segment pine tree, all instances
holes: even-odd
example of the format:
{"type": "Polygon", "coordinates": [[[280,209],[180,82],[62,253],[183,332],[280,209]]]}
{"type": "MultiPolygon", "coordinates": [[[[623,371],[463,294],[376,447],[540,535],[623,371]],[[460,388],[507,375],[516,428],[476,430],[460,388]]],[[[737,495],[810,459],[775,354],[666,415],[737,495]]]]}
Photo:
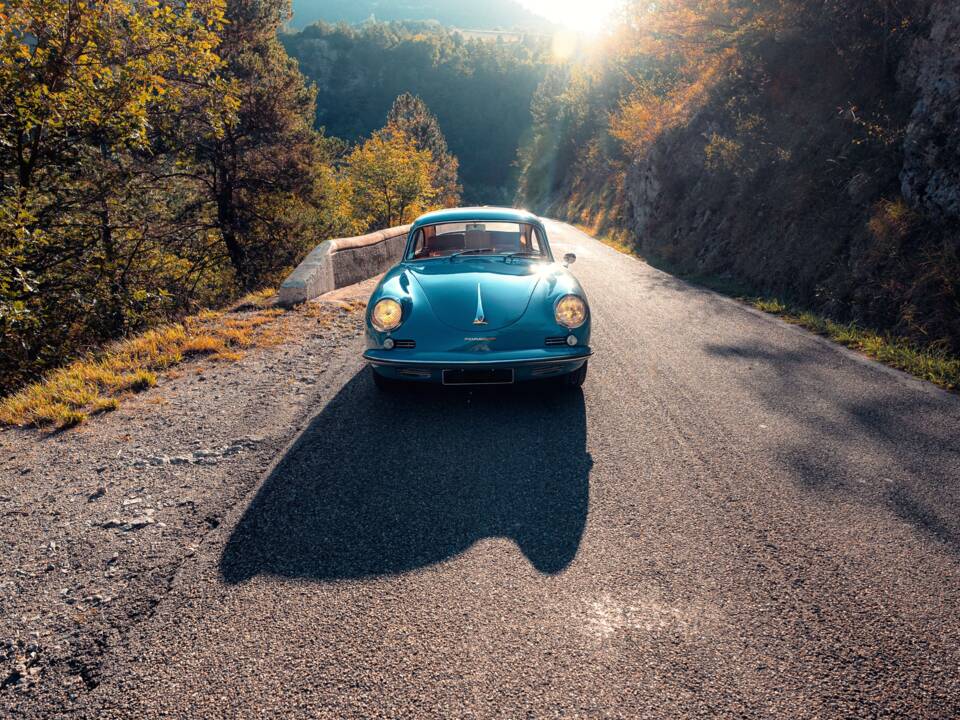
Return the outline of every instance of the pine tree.
{"type": "Polygon", "coordinates": [[[458,159],[449,152],[447,144],[436,117],[421,98],[410,93],[404,93],[396,98],[387,116],[387,127],[399,130],[412,140],[418,150],[431,152],[434,167],[432,182],[438,193],[438,202],[447,207],[453,207],[459,203],[461,188],[458,181],[458,159]]]}
{"type": "Polygon", "coordinates": [[[214,209],[215,223],[240,286],[248,289],[268,279],[272,273],[292,263],[302,251],[323,229],[316,195],[323,192],[328,158],[324,139],[312,129],[315,112],[315,88],[306,84],[294,60],[289,59],[276,34],[290,14],[290,0],[229,0],[220,54],[224,61],[223,76],[232,84],[238,103],[234,118],[222,129],[205,125],[200,117],[200,136],[195,142],[196,172],[214,209]]]}

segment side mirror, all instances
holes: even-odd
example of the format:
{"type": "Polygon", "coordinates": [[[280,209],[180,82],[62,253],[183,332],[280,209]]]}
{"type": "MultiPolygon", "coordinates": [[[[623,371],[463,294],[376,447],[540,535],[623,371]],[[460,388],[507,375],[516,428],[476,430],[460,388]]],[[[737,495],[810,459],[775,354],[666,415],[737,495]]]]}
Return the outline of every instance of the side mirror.
{"type": "Polygon", "coordinates": [[[573,253],[565,253],[563,260],[563,265],[568,266],[572,264],[576,261],[576,255],[573,253]]]}

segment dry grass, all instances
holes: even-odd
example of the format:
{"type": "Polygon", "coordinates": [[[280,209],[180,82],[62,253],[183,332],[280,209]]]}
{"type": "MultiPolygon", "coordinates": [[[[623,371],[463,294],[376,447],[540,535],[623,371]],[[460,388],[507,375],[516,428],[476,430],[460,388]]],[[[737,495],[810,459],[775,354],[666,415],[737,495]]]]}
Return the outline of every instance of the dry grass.
{"type": "Polygon", "coordinates": [[[242,315],[206,310],[184,319],[182,323],[157,328],[115,344],[95,355],[91,355],[53,372],[44,379],[0,401],[0,425],[50,427],[62,429],[81,424],[91,415],[117,410],[123,396],[145,390],[158,384],[157,372],[163,372],[191,358],[206,357],[220,361],[236,361],[243,357],[242,349],[276,345],[285,337],[281,323],[275,323],[285,312],[268,306],[273,291],[264,291],[245,297],[233,310],[255,308],[253,313],[242,315]]]}
{"type": "Polygon", "coordinates": [[[750,301],[753,306],[762,311],[772,314],[783,314],[787,312],[787,306],[782,303],[779,299],[773,298],[755,298],[750,301]]]}
{"type": "Polygon", "coordinates": [[[238,310],[265,309],[271,307],[276,294],[276,288],[265,288],[265,289],[249,293],[236,302],[233,309],[238,310]]]}
{"type": "Polygon", "coordinates": [[[722,282],[712,284],[709,280],[697,279],[714,290],[732,295],[737,299],[767,313],[779,316],[787,322],[803,327],[844,346],[862,353],[875,360],[951,391],[960,391],[960,359],[953,356],[943,348],[935,345],[922,347],[904,338],[862,327],[855,323],[841,323],[809,311],[793,307],[777,298],[753,297],[740,292],[727,292],[722,282]]]}
{"type": "Polygon", "coordinates": [[[331,303],[305,303],[299,307],[299,312],[305,316],[311,318],[316,318],[322,326],[327,326],[331,324],[337,319],[337,315],[331,312],[331,308],[336,308],[348,314],[362,313],[366,308],[366,302],[361,300],[348,300],[344,301],[338,301],[331,303]]]}
{"type": "Polygon", "coordinates": [[[880,362],[952,391],[960,391],[960,359],[952,356],[943,349],[936,347],[921,348],[905,339],[863,328],[853,323],[839,323],[807,311],[792,310],[778,300],[758,299],[750,301],[755,307],[779,316],[788,322],[799,325],[842,345],[860,352],[880,362]]]}
{"type": "Polygon", "coordinates": [[[635,248],[629,243],[629,237],[627,233],[610,230],[603,230],[600,222],[586,223],[588,222],[577,222],[573,225],[581,231],[624,254],[640,257],[635,248]]]}

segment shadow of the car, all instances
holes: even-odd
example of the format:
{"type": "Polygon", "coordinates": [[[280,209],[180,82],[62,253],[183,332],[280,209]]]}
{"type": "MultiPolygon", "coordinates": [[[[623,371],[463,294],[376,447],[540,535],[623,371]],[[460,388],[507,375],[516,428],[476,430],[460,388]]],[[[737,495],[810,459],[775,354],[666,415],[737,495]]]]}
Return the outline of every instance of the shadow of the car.
{"type": "Polygon", "coordinates": [[[462,552],[482,537],[512,538],[534,567],[544,573],[558,573],[575,557],[586,522],[591,459],[587,453],[584,399],[580,391],[564,392],[542,385],[467,390],[419,386],[390,396],[376,393],[368,372],[358,373],[316,417],[265,482],[232,533],[222,556],[220,570],[226,582],[237,583],[259,574],[331,580],[400,573],[435,563],[462,552]]]}

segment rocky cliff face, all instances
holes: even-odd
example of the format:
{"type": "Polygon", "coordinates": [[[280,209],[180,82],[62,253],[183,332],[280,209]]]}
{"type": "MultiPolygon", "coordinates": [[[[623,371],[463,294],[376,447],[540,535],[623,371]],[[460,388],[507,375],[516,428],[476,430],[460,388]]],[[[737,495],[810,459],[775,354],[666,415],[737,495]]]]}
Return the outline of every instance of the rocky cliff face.
{"type": "Polygon", "coordinates": [[[901,75],[902,81],[915,87],[917,99],[905,137],[903,169],[900,176],[903,196],[914,206],[941,220],[960,219],[960,4],[953,0],[939,0],[933,4],[930,13],[931,32],[928,38],[917,41],[901,75]]]}
{"type": "Polygon", "coordinates": [[[901,40],[884,65],[881,46],[843,53],[809,38],[780,38],[758,54],[749,74],[726,81],[684,124],[663,134],[641,157],[633,158],[626,169],[627,232],[643,255],[691,275],[727,275],[758,292],[778,295],[833,316],[912,336],[922,342],[941,341],[960,352],[960,4],[955,0],[932,0],[927,23],[909,28],[917,36],[911,41],[901,40]],[[752,124],[745,132],[744,117],[752,124]]]}

